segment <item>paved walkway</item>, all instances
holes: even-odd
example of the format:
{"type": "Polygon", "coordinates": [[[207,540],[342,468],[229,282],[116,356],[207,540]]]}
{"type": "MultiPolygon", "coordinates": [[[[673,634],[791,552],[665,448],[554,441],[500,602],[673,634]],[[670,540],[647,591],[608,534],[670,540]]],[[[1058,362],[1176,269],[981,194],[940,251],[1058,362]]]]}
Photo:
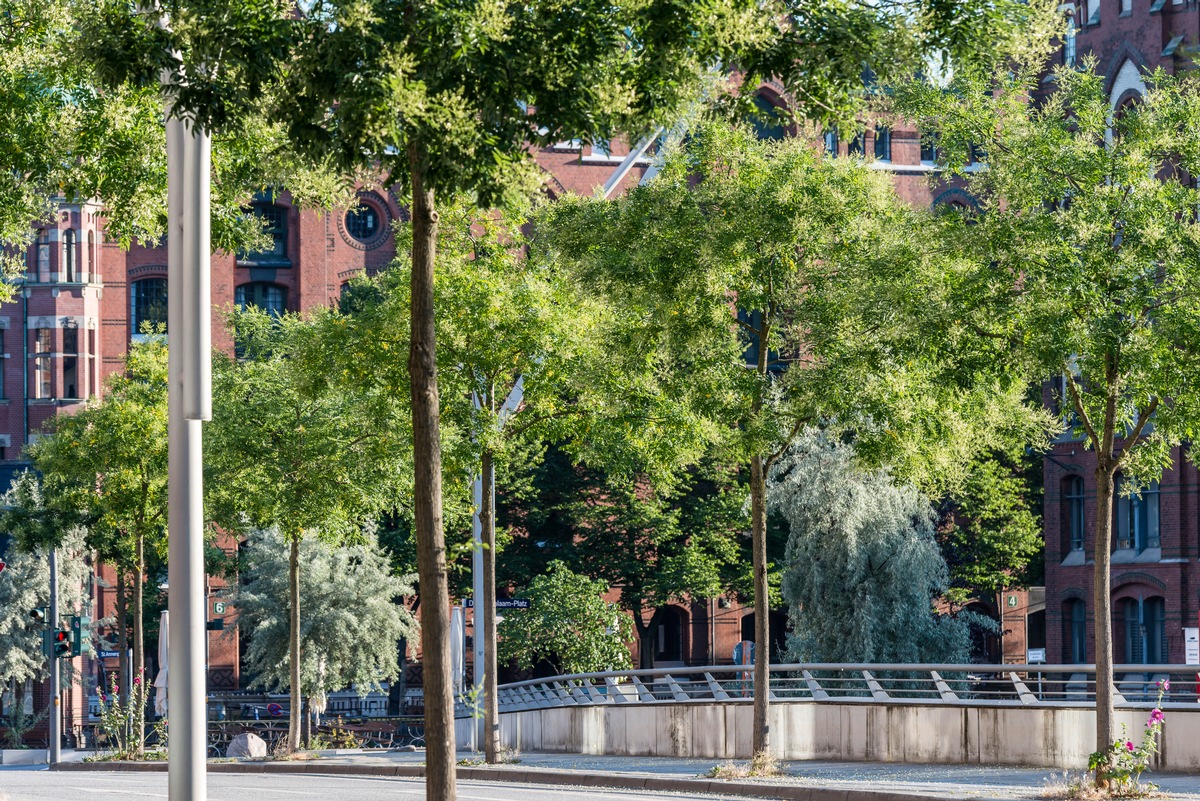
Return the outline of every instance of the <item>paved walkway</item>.
{"type": "MultiPolygon", "coordinates": [[[[916,801],[920,799],[975,799],[1019,801],[1044,797],[1047,786],[1057,780],[1047,769],[999,766],[797,761],[780,763],[785,775],[768,779],[707,780],[706,775],[720,760],[653,757],[598,756],[534,753],[521,754],[517,764],[484,767],[477,762],[479,754],[459,752],[460,759],[468,760],[458,771],[462,779],[599,787],[607,786],[677,792],[691,795],[712,794],[725,798],[754,796],[795,799],[851,801],[916,801]]],[[[214,760],[210,770],[218,771],[395,776],[417,776],[423,771],[424,752],[335,752],[305,761],[235,763],[229,760],[214,760]]],[[[1200,801],[1200,776],[1146,774],[1143,779],[1156,783],[1168,798],[1200,801]]],[[[63,768],[110,770],[116,769],[165,770],[165,764],[74,763],[63,768]]]]}
{"type": "MultiPolygon", "coordinates": [[[[859,763],[795,761],[780,763],[786,776],[768,779],[736,780],[742,783],[836,789],[866,794],[870,792],[928,798],[1032,799],[1041,797],[1053,774],[1047,769],[972,765],[926,765],[887,763],[859,763]]],[[[590,777],[607,774],[674,779],[694,779],[705,774],[722,760],[644,757],[602,756],[527,753],[519,755],[519,764],[488,768],[494,771],[540,770],[571,772],[590,777]]],[[[1171,798],[1200,800],[1200,777],[1189,775],[1160,775],[1147,773],[1143,780],[1154,782],[1171,798]]],[[[424,758],[423,752],[389,753],[322,757],[321,763],[359,764],[420,764],[424,758]]],[[[478,755],[460,753],[460,757],[472,758],[478,755]]]]}

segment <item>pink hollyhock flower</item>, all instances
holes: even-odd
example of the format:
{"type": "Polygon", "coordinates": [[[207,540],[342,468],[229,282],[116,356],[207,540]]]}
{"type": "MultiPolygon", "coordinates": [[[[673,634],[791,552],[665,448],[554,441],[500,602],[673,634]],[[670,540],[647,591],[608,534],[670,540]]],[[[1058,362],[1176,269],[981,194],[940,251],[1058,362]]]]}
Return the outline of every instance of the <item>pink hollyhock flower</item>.
{"type": "Polygon", "coordinates": [[[1161,709],[1156,708],[1151,713],[1146,725],[1149,727],[1160,723],[1165,720],[1165,716],[1161,709]]]}
{"type": "Polygon", "coordinates": [[[1170,688],[1170,683],[1169,679],[1165,679],[1162,683],[1162,687],[1165,692],[1169,692],[1170,688]]]}
{"type": "Polygon", "coordinates": [[[139,677],[135,677],[133,681],[134,685],[136,686],[140,685],[140,675],[139,677]]]}
{"type": "Polygon", "coordinates": [[[1134,750],[1134,745],[1132,741],[1126,741],[1125,745],[1126,745],[1127,750],[1131,752],[1134,750]]]}

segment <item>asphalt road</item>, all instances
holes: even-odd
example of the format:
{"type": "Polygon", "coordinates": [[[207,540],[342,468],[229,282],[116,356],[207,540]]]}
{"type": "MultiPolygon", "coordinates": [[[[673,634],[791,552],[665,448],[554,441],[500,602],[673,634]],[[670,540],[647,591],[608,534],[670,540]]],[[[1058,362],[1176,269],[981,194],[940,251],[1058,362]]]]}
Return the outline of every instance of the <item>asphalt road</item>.
{"type": "MultiPolygon", "coordinates": [[[[425,797],[423,780],[293,774],[268,775],[215,773],[208,776],[209,801],[378,801],[417,801],[425,797]]],[[[165,773],[75,772],[4,768],[0,772],[0,801],[141,801],[145,799],[167,799],[167,777],[165,773]]],[[[656,801],[696,797],[671,793],[536,786],[510,783],[459,782],[458,799],[465,801],[656,801]]]]}

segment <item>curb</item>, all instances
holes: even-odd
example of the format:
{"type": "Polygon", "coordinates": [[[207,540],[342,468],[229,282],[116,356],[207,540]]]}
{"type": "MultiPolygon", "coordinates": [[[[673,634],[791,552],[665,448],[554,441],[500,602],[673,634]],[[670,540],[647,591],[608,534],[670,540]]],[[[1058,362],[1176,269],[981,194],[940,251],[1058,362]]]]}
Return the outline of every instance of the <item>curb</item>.
{"type": "MultiPolygon", "coordinates": [[[[528,768],[488,768],[459,766],[456,773],[458,780],[503,782],[673,792],[678,793],[777,799],[781,801],[929,801],[926,795],[893,791],[801,786],[740,781],[713,780],[702,778],[675,778],[528,768]]],[[[398,778],[423,778],[425,773],[424,765],[401,765],[397,766],[334,764],[313,762],[257,762],[213,763],[208,765],[208,773],[259,774],[292,774],[372,776],[398,778]]],[[[51,770],[84,772],[89,771],[165,772],[168,766],[162,762],[57,763],[51,770]]],[[[969,797],[958,801],[973,801],[969,797]]]]}

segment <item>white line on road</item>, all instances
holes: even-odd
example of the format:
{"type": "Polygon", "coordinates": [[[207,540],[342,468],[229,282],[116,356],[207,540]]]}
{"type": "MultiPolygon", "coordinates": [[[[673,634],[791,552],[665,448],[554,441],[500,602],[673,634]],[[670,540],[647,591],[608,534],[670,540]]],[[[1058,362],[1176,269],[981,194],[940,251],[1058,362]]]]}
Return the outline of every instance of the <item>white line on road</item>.
{"type": "Polygon", "coordinates": [[[160,798],[167,798],[167,793],[154,793],[136,792],[128,790],[112,790],[94,787],[85,787],[69,786],[65,789],[77,790],[86,793],[102,793],[160,798]]]}

